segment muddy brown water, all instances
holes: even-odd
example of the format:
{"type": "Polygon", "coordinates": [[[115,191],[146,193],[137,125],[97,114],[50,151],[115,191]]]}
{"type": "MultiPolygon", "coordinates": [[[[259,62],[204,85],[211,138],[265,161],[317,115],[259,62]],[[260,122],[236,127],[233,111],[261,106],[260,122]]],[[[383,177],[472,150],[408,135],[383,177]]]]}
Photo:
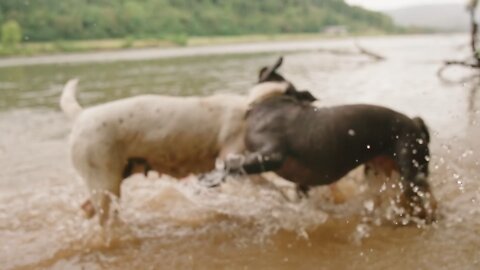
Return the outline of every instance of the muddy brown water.
{"type": "MultiPolygon", "coordinates": [[[[462,57],[468,54],[467,37],[458,36],[420,36],[361,38],[362,45],[387,57],[387,61],[375,62],[364,56],[330,54],[316,48],[354,49],[350,40],[261,44],[258,51],[242,51],[234,46],[224,51],[214,50],[217,55],[195,55],[195,50],[186,57],[167,58],[152,54],[152,60],[131,56],[130,61],[102,62],[101,54],[85,63],[52,60],[49,64],[31,65],[10,60],[7,67],[0,68],[0,269],[480,269],[480,145],[479,141],[480,99],[473,84],[445,84],[434,74],[444,58],[462,57]],[[325,106],[350,103],[368,103],[388,106],[412,116],[421,115],[430,127],[432,135],[431,183],[439,204],[440,217],[437,223],[429,226],[398,226],[379,221],[364,210],[373,210],[371,189],[359,176],[351,175],[342,181],[345,194],[349,194],[343,204],[333,204],[328,187],[315,188],[309,200],[286,200],[278,190],[279,185],[287,196],[292,193],[290,184],[276,180],[274,184],[253,182],[247,179],[231,180],[219,189],[205,189],[193,177],[180,181],[151,174],[146,178],[137,174],[125,181],[122,187],[122,198],[118,203],[120,223],[104,232],[94,221],[85,219],[79,207],[87,195],[87,190],[67,159],[67,138],[71,124],[59,110],[57,104],[62,85],[72,77],[80,77],[80,99],[82,104],[89,105],[144,93],[179,95],[205,95],[215,92],[245,92],[255,81],[259,67],[273,62],[282,50],[286,57],[282,72],[300,88],[311,89],[325,106]],[[267,54],[268,45],[274,52],[267,54]]],[[[445,74],[450,78],[455,79],[470,75],[470,71],[456,67],[445,74]]],[[[381,208],[377,215],[386,215],[381,208]]]]}

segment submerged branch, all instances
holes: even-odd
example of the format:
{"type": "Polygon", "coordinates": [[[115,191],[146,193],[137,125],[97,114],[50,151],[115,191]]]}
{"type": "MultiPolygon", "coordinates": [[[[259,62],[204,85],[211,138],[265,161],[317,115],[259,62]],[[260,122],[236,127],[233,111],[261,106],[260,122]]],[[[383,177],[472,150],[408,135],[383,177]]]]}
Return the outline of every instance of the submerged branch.
{"type": "MultiPolygon", "coordinates": [[[[478,24],[475,19],[476,11],[478,4],[478,0],[471,0],[467,7],[470,17],[470,23],[471,27],[470,36],[470,47],[472,55],[470,61],[466,60],[463,61],[459,60],[448,60],[444,62],[437,72],[437,76],[443,81],[452,82],[446,79],[443,75],[444,70],[448,67],[453,66],[462,66],[467,68],[476,69],[480,69],[480,55],[477,47],[478,35],[478,24]]],[[[480,74],[476,74],[475,76],[466,77],[471,79],[476,77],[480,74]]],[[[460,82],[466,82],[464,77],[460,82]]]]}
{"type": "Polygon", "coordinates": [[[372,58],[377,61],[384,61],[386,58],[383,56],[368,50],[359,45],[356,41],[355,44],[356,48],[360,51],[360,53],[368,56],[372,58]]]}
{"type": "Polygon", "coordinates": [[[374,60],[375,61],[382,61],[386,60],[386,57],[368,50],[361,46],[356,42],[355,41],[355,46],[357,49],[356,51],[352,50],[344,49],[324,49],[326,48],[317,49],[318,52],[327,53],[329,53],[335,55],[350,56],[361,55],[365,55],[374,60]]]}

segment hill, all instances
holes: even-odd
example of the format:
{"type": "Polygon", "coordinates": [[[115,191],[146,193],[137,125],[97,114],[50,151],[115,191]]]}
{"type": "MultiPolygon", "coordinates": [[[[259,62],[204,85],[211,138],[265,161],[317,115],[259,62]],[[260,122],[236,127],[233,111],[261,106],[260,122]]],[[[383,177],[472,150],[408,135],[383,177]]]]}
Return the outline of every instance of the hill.
{"type": "Polygon", "coordinates": [[[468,31],[469,27],[469,19],[468,14],[466,11],[465,5],[457,4],[439,4],[437,5],[429,5],[415,6],[401,9],[385,11],[385,13],[392,17],[395,23],[402,26],[413,26],[429,28],[442,31],[448,31],[461,32],[468,31]]]}
{"type": "Polygon", "coordinates": [[[379,31],[384,32],[397,30],[391,19],[383,14],[348,5],[342,0],[305,0],[301,1],[291,0],[280,1],[274,0],[251,1],[241,0],[120,0],[116,1],[106,0],[0,0],[0,25],[11,19],[20,23],[25,40],[38,41],[115,38],[133,37],[138,38],[163,37],[172,35],[181,36],[236,35],[250,34],[303,33],[319,32],[328,26],[343,25],[351,32],[379,31]]]}

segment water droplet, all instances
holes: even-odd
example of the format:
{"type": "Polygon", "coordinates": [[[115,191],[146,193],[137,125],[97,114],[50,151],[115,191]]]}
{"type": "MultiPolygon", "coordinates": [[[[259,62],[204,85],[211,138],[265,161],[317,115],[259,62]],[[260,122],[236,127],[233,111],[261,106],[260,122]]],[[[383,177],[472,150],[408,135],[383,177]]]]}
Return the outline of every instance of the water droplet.
{"type": "MultiPolygon", "coordinates": [[[[355,240],[358,242],[359,242],[364,238],[369,237],[370,233],[370,228],[368,225],[364,224],[358,224],[356,228],[355,240]]],[[[363,255],[363,252],[362,253],[363,255]]]]}
{"type": "Polygon", "coordinates": [[[364,207],[368,212],[372,212],[374,209],[375,204],[374,204],[373,200],[369,200],[364,202],[364,207]]]}
{"type": "Polygon", "coordinates": [[[355,131],[353,129],[349,129],[348,132],[349,135],[351,136],[355,136],[355,131]]]}
{"type": "Polygon", "coordinates": [[[366,148],[369,149],[372,147],[369,145],[367,145],[366,148]]]}
{"type": "Polygon", "coordinates": [[[385,183],[383,183],[379,191],[382,192],[384,192],[386,189],[387,188],[385,183]]]}
{"type": "Polygon", "coordinates": [[[414,158],[412,161],[412,163],[417,169],[419,166],[418,160],[417,162],[414,158]]]}

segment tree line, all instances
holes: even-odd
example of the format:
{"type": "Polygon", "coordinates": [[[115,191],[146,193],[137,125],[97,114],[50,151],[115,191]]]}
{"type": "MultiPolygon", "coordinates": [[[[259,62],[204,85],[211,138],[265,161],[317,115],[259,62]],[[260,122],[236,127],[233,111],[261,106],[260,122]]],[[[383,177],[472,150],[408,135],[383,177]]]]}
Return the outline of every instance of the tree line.
{"type": "Polygon", "coordinates": [[[0,0],[0,23],[6,30],[9,39],[16,38],[16,33],[10,32],[21,31],[22,41],[39,41],[120,38],[160,38],[171,35],[200,36],[223,35],[298,33],[318,32],[328,26],[343,25],[351,32],[361,32],[370,30],[388,32],[397,30],[390,18],[380,13],[365,10],[361,8],[348,6],[343,0],[261,0],[254,1],[238,0],[76,0],[0,0]]]}

